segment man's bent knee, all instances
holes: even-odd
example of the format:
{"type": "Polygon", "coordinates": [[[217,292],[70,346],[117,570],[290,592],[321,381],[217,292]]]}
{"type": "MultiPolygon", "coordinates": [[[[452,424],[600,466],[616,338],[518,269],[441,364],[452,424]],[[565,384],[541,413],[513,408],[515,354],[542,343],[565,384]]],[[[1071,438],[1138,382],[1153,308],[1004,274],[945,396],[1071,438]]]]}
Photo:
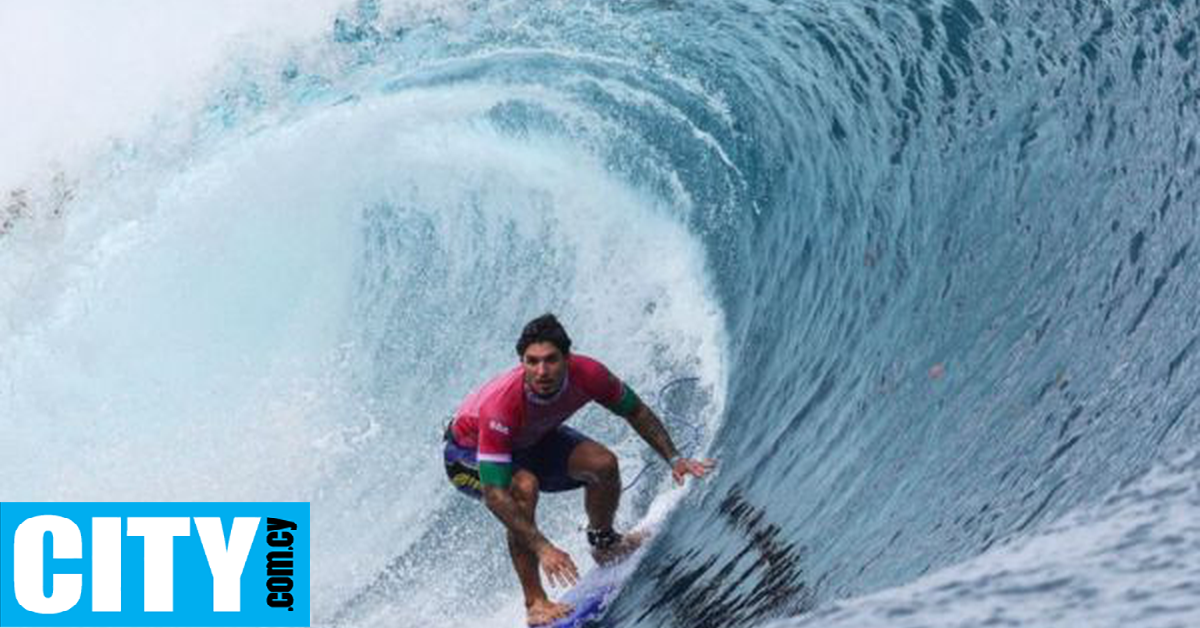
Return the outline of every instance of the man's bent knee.
{"type": "Polygon", "coordinates": [[[619,462],[617,456],[611,451],[605,449],[596,456],[595,465],[598,474],[602,477],[607,478],[619,476],[619,462]]]}
{"type": "Polygon", "coordinates": [[[589,484],[602,483],[608,483],[619,480],[619,462],[617,456],[606,448],[597,444],[591,444],[578,452],[579,456],[573,462],[573,476],[589,484]]]}
{"type": "Polygon", "coordinates": [[[519,472],[513,476],[510,489],[515,499],[523,503],[528,503],[536,501],[539,488],[537,477],[530,473],[519,472]]]}

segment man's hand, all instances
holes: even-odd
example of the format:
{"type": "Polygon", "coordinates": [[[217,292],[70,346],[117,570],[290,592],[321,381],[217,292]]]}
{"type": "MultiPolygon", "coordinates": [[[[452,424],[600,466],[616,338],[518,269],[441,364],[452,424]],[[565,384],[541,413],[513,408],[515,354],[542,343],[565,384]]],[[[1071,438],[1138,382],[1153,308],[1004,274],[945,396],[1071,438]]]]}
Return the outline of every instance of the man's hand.
{"type": "Polygon", "coordinates": [[[686,476],[690,475],[696,478],[701,478],[716,465],[716,461],[712,459],[701,460],[697,460],[685,458],[679,458],[675,462],[672,468],[672,475],[677,485],[683,485],[686,476]]]}
{"type": "Polygon", "coordinates": [[[565,587],[572,586],[578,581],[578,571],[576,566],[569,554],[546,542],[536,552],[541,567],[551,585],[565,587]]]}

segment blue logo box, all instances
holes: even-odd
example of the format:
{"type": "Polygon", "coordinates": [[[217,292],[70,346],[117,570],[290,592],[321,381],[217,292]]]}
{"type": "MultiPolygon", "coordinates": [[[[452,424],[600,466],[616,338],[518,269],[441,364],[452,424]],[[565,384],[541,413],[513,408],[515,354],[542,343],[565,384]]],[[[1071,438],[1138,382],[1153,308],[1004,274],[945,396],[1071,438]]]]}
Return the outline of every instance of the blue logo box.
{"type": "Polygon", "coordinates": [[[306,627],[310,625],[310,504],[301,502],[96,503],[0,503],[0,627],[306,627]]]}

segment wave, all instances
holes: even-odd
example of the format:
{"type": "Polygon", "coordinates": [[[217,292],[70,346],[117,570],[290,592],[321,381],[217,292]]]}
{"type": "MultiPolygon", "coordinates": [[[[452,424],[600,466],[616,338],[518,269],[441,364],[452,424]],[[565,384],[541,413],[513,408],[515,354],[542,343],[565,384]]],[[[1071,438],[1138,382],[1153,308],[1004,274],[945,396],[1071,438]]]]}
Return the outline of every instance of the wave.
{"type": "MultiPolygon", "coordinates": [[[[0,400],[14,445],[5,447],[6,500],[28,495],[112,499],[287,497],[313,501],[315,622],[348,625],[520,621],[497,525],[446,489],[435,455],[442,418],[471,387],[510,362],[511,337],[530,316],[556,310],[580,345],[644,391],[692,381],[683,397],[660,396],[696,452],[718,457],[720,473],[686,492],[668,492],[652,473],[632,490],[621,521],[653,520],[661,531],[603,622],[615,626],[737,626],[843,607],[839,601],[930,579],[928,573],[1036,543],[1045,534],[1087,537],[1089,523],[1071,517],[1197,438],[1195,212],[1198,199],[1195,2],[1017,5],[1003,1],[780,3],[766,1],[692,4],[531,2],[428,6],[360,2],[332,19],[325,35],[282,53],[238,55],[188,119],[104,154],[89,169],[25,193],[0,240],[3,328],[0,400]],[[35,464],[30,443],[58,463],[54,475],[35,464]],[[168,467],[182,470],[169,481],[133,482],[168,467]]],[[[591,412],[575,421],[619,450],[628,478],[654,462],[619,424],[591,412]]],[[[550,500],[540,523],[572,551],[584,549],[575,504],[550,500]]],[[[914,621],[943,613],[940,592],[917,588],[914,621]]]]}

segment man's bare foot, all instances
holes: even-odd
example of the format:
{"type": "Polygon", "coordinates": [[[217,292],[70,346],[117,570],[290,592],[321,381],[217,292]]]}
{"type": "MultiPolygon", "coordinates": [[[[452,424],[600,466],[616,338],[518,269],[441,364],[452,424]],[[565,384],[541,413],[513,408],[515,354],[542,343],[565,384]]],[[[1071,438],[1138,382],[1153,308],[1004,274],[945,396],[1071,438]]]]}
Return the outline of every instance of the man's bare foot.
{"type": "Polygon", "coordinates": [[[570,604],[557,603],[547,599],[536,601],[527,606],[527,623],[531,626],[535,626],[548,624],[554,621],[568,616],[573,609],[570,604]]]}
{"type": "Polygon", "coordinates": [[[649,536],[648,532],[643,530],[632,532],[622,535],[620,540],[609,547],[604,549],[592,549],[592,556],[598,565],[605,566],[617,563],[636,551],[649,536]]]}

